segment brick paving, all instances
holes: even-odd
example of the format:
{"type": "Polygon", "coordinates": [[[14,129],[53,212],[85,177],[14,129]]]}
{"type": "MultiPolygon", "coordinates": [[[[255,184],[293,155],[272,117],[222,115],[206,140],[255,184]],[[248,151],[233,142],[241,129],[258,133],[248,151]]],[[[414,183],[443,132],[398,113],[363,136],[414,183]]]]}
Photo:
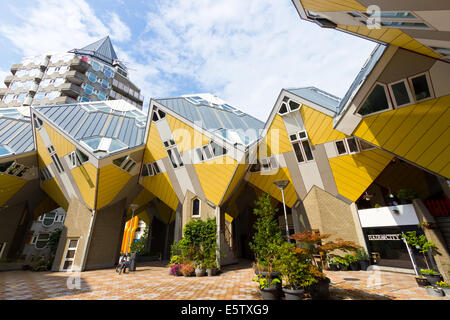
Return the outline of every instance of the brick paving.
{"type": "MultiPolygon", "coordinates": [[[[108,269],[82,272],[79,282],[70,277],[76,274],[59,272],[55,273],[47,272],[14,271],[0,272],[0,300],[40,300],[44,299],[81,300],[218,300],[260,300],[260,295],[256,283],[251,280],[254,276],[250,263],[246,261],[242,261],[237,265],[225,267],[223,273],[214,277],[178,277],[170,276],[165,262],[156,262],[139,264],[135,272],[120,275],[116,274],[114,269],[108,269]]],[[[381,271],[342,271],[338,272],[326,271],[327,275],[331,280],[331,299],[350,299],[379,300],[393,299],[450,300],[450,297],[438,298],[429,296],[424,289],[417,286],[413,275],[381,271]]]]}

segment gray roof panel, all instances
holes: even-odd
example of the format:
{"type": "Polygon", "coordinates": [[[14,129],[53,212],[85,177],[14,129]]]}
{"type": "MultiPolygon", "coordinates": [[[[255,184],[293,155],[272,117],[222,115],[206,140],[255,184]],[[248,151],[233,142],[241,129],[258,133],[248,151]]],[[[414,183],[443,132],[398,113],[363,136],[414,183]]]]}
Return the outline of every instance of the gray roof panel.
{"type": "Polygon", "coordinates": [[[341,99],[333,95],[326,92],[315,87],[309,86],[311,87],[293,88],[286,88],[287,91],[296,95],[313,103],[321,106],[337,114],[338,109],[341,99]]]}

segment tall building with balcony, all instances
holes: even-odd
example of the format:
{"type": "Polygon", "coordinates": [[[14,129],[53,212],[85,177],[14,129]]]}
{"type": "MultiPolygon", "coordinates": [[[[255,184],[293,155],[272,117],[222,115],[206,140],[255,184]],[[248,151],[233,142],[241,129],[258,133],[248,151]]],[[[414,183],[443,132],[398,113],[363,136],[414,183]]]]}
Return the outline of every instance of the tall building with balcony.
{"type": "Polygon", "coordinates": [[[40,56],[24,58],[19,64],[13,64],[11,68],[11,75],[7,76],[4,81],[7,88],[0,88],[0,107],[15,107],[35,105],[63,104],[68,103],[113,100],[122,99],[142,110],[144,98],[139,89],[128,77],[127,67],[119,59],[108,36],[81,49],[74,49],[67,53],[45,54],[40,56]]]}

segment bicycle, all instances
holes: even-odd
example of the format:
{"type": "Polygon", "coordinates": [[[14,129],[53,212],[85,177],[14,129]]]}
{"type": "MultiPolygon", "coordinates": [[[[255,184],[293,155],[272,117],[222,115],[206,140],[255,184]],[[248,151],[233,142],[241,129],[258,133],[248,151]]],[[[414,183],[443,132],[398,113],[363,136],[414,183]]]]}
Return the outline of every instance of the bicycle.
{"type": "Polygon", "coordinates": [[[130,259],[129,255],[121,255],[119,261],[119,263],[116,268],[116,273],[120,274],[119,275],[123,272],[126,273],[127,267],[129,270],[130,266],[130,259]]]}

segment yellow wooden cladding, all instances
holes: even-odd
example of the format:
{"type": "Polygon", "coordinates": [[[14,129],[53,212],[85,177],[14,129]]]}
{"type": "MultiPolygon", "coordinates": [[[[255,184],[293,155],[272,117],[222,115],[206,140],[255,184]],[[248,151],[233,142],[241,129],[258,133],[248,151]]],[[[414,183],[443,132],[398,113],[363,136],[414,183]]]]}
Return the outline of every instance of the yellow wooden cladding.
{"type": "Polygon", "coordinates": [[[330,166],[336,183],[339,194],[355,202],[389,163],[392,159],[394,157],[385,152],[378,149],[370,150],[355,154],[341,156],[329,159],[330,166]]]}
{"type": "Polygon", "coordinates": [[[232,179],[228,187],[221,203],[222,204],[228,200],[230,196],[233,192],[238,184],[243,178],[246,172],[246,165],[241,163],[237,167],[232,179]]]}
{"type": "Polygon", "coordinates": [[[174,210],[177,208],[179,202],[175,192],[171,184],[168,174],[164,172],[153,176],[146,177],[142,179],[142,185],[150,192],[157,197],[162,201],[168,206],[174,210]]]}
{"type": "Polygon", "coordinates": [[[100,168],[99,172],[98,185],[97,191],[98,195],[96,208],[100,209],[106,206],[111,203],[111,202],[123,188],[128,182],[131,178],[131,175],[124,171],[119,168],[113,164],[100,168]]]}
{"type": "Polygon", "coordinates": [[[304,9],[315,12],[325,11],[323,12],[332,11],[366,11],[366,7],[361,4],[355,0],[300,0],[301,3],[304,9]]]}
{"type": "Polygon", "coordinates": [[[367,37],[382,42],[387,43],[413,51],[418,52],[416,53],[427,55],[431,57],[437,58],[441,58],[438,54],[433,51],[408,35],[401,30],[400,29],[392,28],[370,29],[366,26],[338,25],[338,28],[346,31],[367,37]]]}
{"type": "Polygon", "coordinates": [[[169,224],[175,221],[176,214],[175,210],[173,210],[162,202],[156,202],[155,207],[156,205],[156,209],[159,214],[160,218],[167,224],[169,224]]]}
{"type": "Polygon", "coordinates": [[[175,141],[180,152],[196,148],[209,143],[210,139],[209,138],[185,123],[172,116],[167,113],[166,118],[172,132],[175,141]]]}
{"type": "Polygon", "coordinates": [[[332,141],[343,139],[347,136],[339,131],[333,129],[333,118],[319,111],[305,105],[302,105],[300,111],[308,136],[311,145],[316,145],[321,144],[332,141]]]}
{"type": "Polygon", "coordinates": [[[235,169],[237,165],[237,161],[227,155],[209,160],[199,164],[193,164],[206,198],[216,205],[219,205],[220,201],[227,189],[227,187],[232,178],[235,169]]]}
{"type": "Polygon", "coordinates": [[[46,123],[44,123],[44,127],[56,152],[59,158],[60,157],[61,158],[75,150],[75,146],[70,142],[68,140],[49,125],[46,123]]]}
{"type": "Polygon", "coordinates": [[[294,189],[292,181],[288,168],[280,168],[271,172],[264,172],[252,173],[249,179],[249,183],[250,183],[262,191],[270,194],[274,198],[282,203],[282,196],[281,191],[274,183],[275,181],[280,180],[289,180],[290,182],[284,191],[285,200],[288,207],[292,207],[298,199],[295,189],[294,189]]]}
{"type": "Polygon", "coordinates": [[[162,159],[168,156],[156,126],[153,122],[150,122],[150,127],[148,132],[148,136],[145,150],[144,155],[144,163],[147,163],[162,159]]]}
{"type": "Polygon", "coordinates": [[[94,165],[88,162],[80,166],[75,168],[71,170],[72,175],[83,198],[85,202],[90,209],[94,209],[95,203],[96,188],[97,178],[97,169],[94,165]]]}
{"type": "Polygon", "coordinates": [[[259,145],[259,158],[263,158],[278,154],[286,153],[287,152],[292,151],[292,146],[289,138],[282,118],[280,115],[276,114],[264,138],[259,145]]]}
{"type": "Polygon", "coordinates": [[[22,179],[17,177],[8,175],[6,174],[0,173],[0,207],[2,206],[27,183],[27,180],[22,179]]]}
{"type": "Polygon", "coordinates": [[[448,165],[450,157],[448,141],[449,134],[450,112],[450,95],[442,97],[428,100],[416,104],[388,111],[364,118],[354,132],[354,135],[363,139],[397,155],[445,177],[450,178],[449,166],[448,165]]]}
{"type": "Polygon", "coordinates": [[[38,162],[39,168],[41,168],[49,166],[52,162],[52,160],[44,143],[41,137],[39,132],[35,129],[36,137],[36,145],[38,157],[38,162]]]}
{"type": "Polygon", "coordinates": [[[42,188],[56,203],[66,211],[68,210],[68,201],[65,196],[59,184],[55,178],[54,178],[47,180],[42,183],[42,188]]]}

